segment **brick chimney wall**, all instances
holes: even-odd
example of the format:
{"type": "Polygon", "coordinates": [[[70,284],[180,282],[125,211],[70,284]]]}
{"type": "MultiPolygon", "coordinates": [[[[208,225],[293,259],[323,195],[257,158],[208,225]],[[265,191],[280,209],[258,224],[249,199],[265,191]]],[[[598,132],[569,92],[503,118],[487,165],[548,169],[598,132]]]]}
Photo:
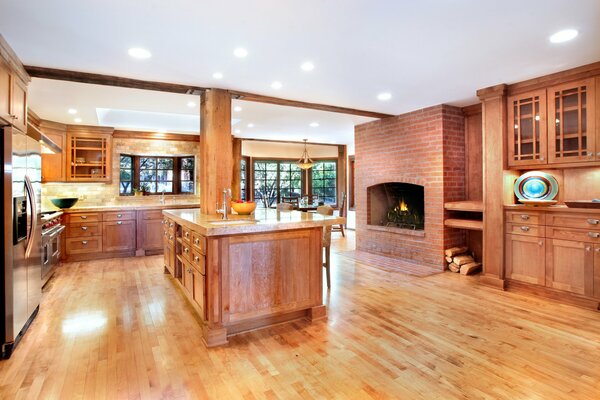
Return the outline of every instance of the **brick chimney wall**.
{"type": "Polygon", "coordinates": [[[443,249],[464,243],[464,231],[444,227],[444,202],[463,200],[465,195],[465,158],[464,119],[461,108],[445,105],[440,105],[356,126],[355,139],[356,249],[414,261],[441,269],[445,267],[443,249]],[[393,228],[371,227],[367,226],[367,187],[384,182],[405,182],[424,186],[425,214],[425,230],[420,232],[409,232],[393,228]]]}

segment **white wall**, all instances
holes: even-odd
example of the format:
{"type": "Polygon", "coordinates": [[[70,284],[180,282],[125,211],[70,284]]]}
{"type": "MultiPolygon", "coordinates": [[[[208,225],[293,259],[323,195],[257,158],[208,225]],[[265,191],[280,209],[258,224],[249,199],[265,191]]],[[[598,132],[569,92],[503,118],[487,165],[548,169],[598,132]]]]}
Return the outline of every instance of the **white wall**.
{"type": "MultiPolygon", "coordinates": [[[[252,141],[244,140],[242,143],[242,155],[252,157],[257,157],[261,158],[266,157],[299,159],[302,154],[304,147],[304,143],[284,143],[280,142],[252,141]]],[[[310,158],[338,158],[338,149],[336,145],[318,145],[308,144],[307,148],[310,158]]]]}

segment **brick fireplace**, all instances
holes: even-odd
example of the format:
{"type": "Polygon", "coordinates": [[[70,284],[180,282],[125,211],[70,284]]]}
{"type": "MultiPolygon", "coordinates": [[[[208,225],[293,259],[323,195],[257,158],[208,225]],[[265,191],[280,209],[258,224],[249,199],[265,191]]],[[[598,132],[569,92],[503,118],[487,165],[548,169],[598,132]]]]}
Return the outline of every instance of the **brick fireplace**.
{"type": "Polygon", "coordinates": [[[460,108],[446,105],[440,105],[359,125],[355,128],[356,248],[360,250],[414,261],[441,269],[445,268],[443,249],[464,243],[464,234],[461,230],[444,227],[444,202],[463,200],[465,193],[464,172],[465,168],[464,133],[464,118],[460,108]],[[402,215],[422,212],[423,225],[412,223],[419,218],[410,217],[406,224],[402,215]],[[422,206],[416,203],[418,196],[408,195],[410,189],[422,190],[422,206]],[[399,223],[389,223],[388,213],[399,223]]]}

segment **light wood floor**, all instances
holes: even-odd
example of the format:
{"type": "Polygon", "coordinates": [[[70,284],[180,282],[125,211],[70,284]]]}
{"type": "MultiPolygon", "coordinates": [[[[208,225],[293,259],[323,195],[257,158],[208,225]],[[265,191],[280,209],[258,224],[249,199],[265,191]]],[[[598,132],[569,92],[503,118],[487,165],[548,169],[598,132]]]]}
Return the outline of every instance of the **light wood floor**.
{"type": "MultiPolygon", "coordinates": [[[[600,313],[513,293],[504,293],[476,285],[476,279],[446,272],[422,279],[351,261],[333,252],[332,289],[328,296],[329,320],[312,324],[302,321],[235,336],[227,347],[206,350],[200,341],[200,328],[181,294],[162,271],[161,257],[134,258],[74,263],[63,266],[44,295],[42,311],[11,359],[0,363],[0,398],[58,399],[82,398],[133,399],[167,398],[216,399],[260,399],[363,398],[386,399],[600,399],[600,313]]],[[[352,249],[353,237],[333,241],[337,250],[352,249]]]]}

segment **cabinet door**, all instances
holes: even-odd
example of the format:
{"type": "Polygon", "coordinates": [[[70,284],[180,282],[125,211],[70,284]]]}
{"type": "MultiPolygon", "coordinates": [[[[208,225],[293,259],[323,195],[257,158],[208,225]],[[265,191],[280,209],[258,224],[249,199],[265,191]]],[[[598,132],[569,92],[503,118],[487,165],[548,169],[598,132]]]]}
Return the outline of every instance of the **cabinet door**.
{"type": "Polygon", "coordinates": [[[63,182],[66,180],[65,169],[65,161],[64,154],[66,150],[65,147],[65,135],[58,133],[52,133],[48,130],[44,129],[44,134],[61,148],[62,152],[55,154],[42,154],[42,183],[51,182],[63,182]]]}
{"type": "Polygon", "coordinates": [[[542,165],[547,163],[547,130],[546,107],[546,95],[545,90],[537,91],[508,98],[508,166],[529,165],[542,165]]]}
{"type": "Polygon", "coordinates": [[[135,221],[131,220],[125,221],[112,221],[103,223],[103,251],[107,252],[116,251],[135,251],[135,221]]]}
{"type": "Polygon", "coordinates": [[[193,284],[193,300],[202,311],[201,315],[204,320],[206,320],[205,311],[204,313],[205,307],[205,277],[197,270],[194,267],[192,272],[194,281],[193,284]]]}
{"type": "Polygon", "coordinates": [[[111,182],[111,164],[112,136],[108,134],[96,133],[67,133],[67,150],[66,154],[67,172],[67,181],[84,182],[111,182]]]}
{"type": "Polygon", "coordinates": [[[595,245],[594,248],[594,286],[593,291],[594,289],[594,295],[596,298],[600,298],[600,245],[595,245]]]}
{"type": "Polygon", "coordinates": [[[547,239],[546,270],[546,286],[579,294],[589,296],[593,295],[594,264],[593,245],[585,242],[556,239],[547,239]]]}
{"type": "Polygon", "coordinates": [[[529,236],[506,234],[506,257],[505,262],[506,278],[523,282],[541,285],[545,285],[545,239],[542,237],[531,237],[529,236]]]}
{"type": "Polygon", "coordinates": [[[185,263],[183,265],[183,273],[182,275],[183,285],[190,299],[193,299],[194,287],[194,276],[193,272],[194,270],[189,264],[185,263]]]}
{"type": "MultiPolygon", "coordinates": [[[[7,65],[0,60],[0,118],[7,124],[11,124],[12,120],[10,110],[11,86],[12,85],[11,78],[11,74],[9,69],[7,65]]],[[[4,125],[2,122],[0,125],[4,125]]]]}
{"type": "Polygon", "coordinates": [[[27,85],[19,79],[13,76],[12,82],[11,111],[13,118],[13,126],[23,132],[27,131],[27,85]]]}
{"type": "Polygon", "coordinates": [[[138,238],[138,248],[145,250],[159,250],[163,248],[163,239],[164,235],[163,224],[163,219],[146,220],[142,219],[139,221],[138,238]]]}
{"type": "Polygon", "coordinates": [[[559,163],[589,161],[595,161],[595,142],[596,138],[594,109],[595,97],[595,85],[593,79],[580,81],[548,88],[548,113],[549,117],[548,132],[549,163],[559,163]]]}
{"type": "Polygon", "coordinates": [[[165,242],[164,251],[164,265],[171,274],[171,275],[175,276],[175,256],[173,247],[168,244],[168,242],[165,242]]]}

